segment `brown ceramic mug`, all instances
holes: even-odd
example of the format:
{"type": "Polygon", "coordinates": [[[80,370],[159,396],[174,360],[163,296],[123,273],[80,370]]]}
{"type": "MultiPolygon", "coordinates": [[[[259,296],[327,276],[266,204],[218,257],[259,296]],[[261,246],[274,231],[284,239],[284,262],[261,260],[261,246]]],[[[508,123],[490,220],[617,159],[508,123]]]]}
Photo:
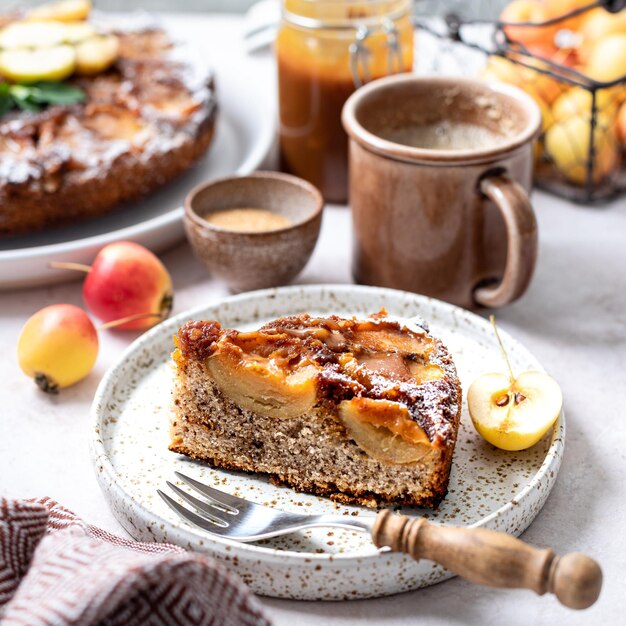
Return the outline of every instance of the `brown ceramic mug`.
{"type": "Polygon", "coordinates": [[[343,124],[350,137],[350,199],[354,228],[353,274],[357,282],[408,290],[445,300],[467,308],[504,306],[522,296],[531,281],[537,254],[537,224],[529,198],[533,164],[533,141],[540,130],[541,115],[535,102],[519,89],[468,79],[436,77],[424,78],[406,74],[380,79],[358,90],[347,102],[343,111],[343,124]],[[458,145],[432,147],[440,130],[477,129],[481,131],[470,142],[465,136],[458,145]],[[437,131],[427,141],[422,129],[437,131]]]}

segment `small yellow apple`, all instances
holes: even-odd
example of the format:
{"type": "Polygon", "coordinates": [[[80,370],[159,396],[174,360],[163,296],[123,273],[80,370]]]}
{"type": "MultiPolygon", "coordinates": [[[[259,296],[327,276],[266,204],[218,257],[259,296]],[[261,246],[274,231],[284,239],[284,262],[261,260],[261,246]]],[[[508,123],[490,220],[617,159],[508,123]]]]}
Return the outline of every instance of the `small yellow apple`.
{"type": "Polygon", "coordinates": [[[587,62],[595,44],[613,34],[626,33],[626,9],[615,14],[598,7],[585,14],[577,34],[581,37],[581,43],[578,49],[578,56],[583,63],[587,62]]]}
{"type": "Polygon", "coordinates": [[[626,33],[618,33],[603,38],[594,44],[584,69],[586,74],[593,79],[602,82],[608,82],[626,76],[626,33]]]}
{"type": "Polygon", "coordinates": [[[31,20],[55,20],[67,22],[86,20],[92,8],[92,3],[88,0],[58,0],[60,1],[45,4],[29,10],[26,14],[26,19],[31,20]]]}
{"type": "MultiPolygon", "coordinates": [[[[545,136],[546,151],[562,174],[569,180],[581,186],[587,182],[589,165],[591,130],[589,116],[577,115],[553,124],[545,136]]],[[[599,115],[594,134],[594,149],[595,153],[591,175],[595,184],[610,174],[619,165],[619,152],[614,127],[614,118],[607,116],[599,115]]]]}
{"type": "Polygon", "coordinates": [[[58,304],[46,307],[33,315],[25,324],[19,336],[17,348],[19,365],[25,374],[34,379],[41,389],[49,393],[55,393],[61,388],[70,386],[86,377],[92,369],[97,358],[99,345],[97,332],[92,322],[83,310],[71,304],[58,304]]]}
{"type": "MultiPolygon", "coordinates": [[[[569,89],[555,100],[552,107],[552,114],[555,122],[560,122],[574,116],[581,116],[590,120],[592,105],[592,93],[588,90],[578,87],[574,87],[569,89]]],[[[616,94],[611,90],[599,90],[596,94],[596,109],[597,113],[609,115],[614,115],[618,104],[616,94]]]]}

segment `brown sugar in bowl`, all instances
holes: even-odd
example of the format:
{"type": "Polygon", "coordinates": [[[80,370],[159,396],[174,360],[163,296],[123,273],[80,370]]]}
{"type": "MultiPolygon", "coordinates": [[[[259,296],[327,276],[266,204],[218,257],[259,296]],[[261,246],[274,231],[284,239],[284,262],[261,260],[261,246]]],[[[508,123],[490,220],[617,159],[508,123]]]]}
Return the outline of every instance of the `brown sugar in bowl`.
{"type": "Polygon", "coordinates": [[[237,292],[288,284],[299,274],[309,260],[318,239],[324,202],[321,194],[313,185],[296,177],[276,172],[257,172],[247,176],[223,178],[200,184],[190,191],[184,202],[184,225],[187,236],[195,255],[205,266],[212,276],[226,283],[232,291],[237,292]],[[238,208],[265,209],[287,218],[290,224],[282,228],[265,231],[226,229],[209,222],[205,217],[216,212],[238,208]]]}

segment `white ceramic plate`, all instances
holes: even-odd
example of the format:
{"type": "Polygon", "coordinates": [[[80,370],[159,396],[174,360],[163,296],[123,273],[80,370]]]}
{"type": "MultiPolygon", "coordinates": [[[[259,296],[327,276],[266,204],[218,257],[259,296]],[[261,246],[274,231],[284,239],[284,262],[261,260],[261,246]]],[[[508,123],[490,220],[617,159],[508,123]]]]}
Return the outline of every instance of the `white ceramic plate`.
{"type": "MultiPolygon", "coordinates": [[[[430,585],[451,576],[445,570],[429,561],[416,562],[402,555],[378,552],[366,535],[337,529],[314,529],[254,544],[243,544],[211,535],[182,522],[155,493],[179,470],[218,488],[286,511],[372,515],[366,508],[338,505],[324,498],[297,493],[288,488],[274,486],[262,477],[215,469],[167,451],[173,368],[169,358],[172,348],[172,336],[187,319],[218,319],[223,326],[252,330],[271,318],[303,312],[363,316],[385,307],[390,314],[406,317],[418,315],[429,321],[432,333],[440,337],[452,352],[464,390],[481,372],[504,371],[504,364],[489,323],[470,312],[424,297],[397,291],[356,286],[300,286],[242,294],[212,306],[198,309],[167,321],[139,338],[106,374],[98,390],[92,409],[94,424],[92,450],[97,477],[115,516],[135,539],[167,541],[210,554],[232,567],[259,595],[305,599],[345,599],[386,595],[430,585]]],[[[556,478],[564,447],[565,421],[561,415],[552,432],[530,450],[514,453],[497,450],[482,440],[473,429],[464,402],[461,428],[455,453],[449,492],[438,512],[405,508],[407,514],[424,515],[437,523],[491,528],[518,535],[528,526],[543,505],[556,478]]],[[[533,355],[503,332],[502,336],[514,370],[542,369],[533,355]]]]}
{"type": "Polygon", "coordinates": [[[110,242],[121,240],[134,240],[158,252],[180,241],[184,236],[182,221],[182,202],[187,192],[195,185],[205,180],[231,174],[247,174],[267,162],[273,146],[276,132],[274,90],[268,87],[239,54],[227,56],[202,53],[201,32],[191,42],[183,36],[196,31],[180,28],[171,29],[175,39],[187,41],[192,61],[198,63],[209,63],[214,60],[216,67],[219,110],[215,137],[207,155],[192,169],[164,188],[155,192],[143,201],[132,203],[111,214],[79,224],[31,235],[0,240],[0,289],[41,285],[76,278],[76,272],[54,271],[47,268],[48,263],[54,261],[71,261],[89,264],[99,249],[110,242]]]}

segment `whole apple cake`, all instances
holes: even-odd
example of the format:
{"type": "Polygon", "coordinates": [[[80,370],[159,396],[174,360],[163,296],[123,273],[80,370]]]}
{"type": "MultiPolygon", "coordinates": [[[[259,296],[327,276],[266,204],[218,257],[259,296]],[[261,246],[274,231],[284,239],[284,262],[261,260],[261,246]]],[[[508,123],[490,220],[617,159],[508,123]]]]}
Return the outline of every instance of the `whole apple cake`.
{"type": "Polygon", "coordinates": [[[437,507],[446,493],[461,411],[461,390],[453,360],[444,345],[415,322],[391,318],[383,311],[364,320],[302,315],[276,319],[254,332],[225,331],[217,321],[191,321],[182,327],[175,338],[173,358],[177,368],[170,445],[172,451],[209,462],[216,467],[267,474],[273,482],[342,502],[374,506],[387,503],[437,507]]]}
{"type": "MultiPolygon", "coordinates": [[[[0,114],[0,237],[24,234],[105,214],[125,202],[138,199],[161,187],[192,166],[207,151],[213,136],[217,107],[211,70],[199,72],[187,63],[173,58],[173,44],[162,30],[149,28],[104,36],[96,35],[82,45],[85,67],[62,83],[84,92],[84,101],[70,104],[53,104],[40,110],[16,109],[0,114]],[[100,54],[115,54],[115,60],[107,69],[99,71],[100,54]]],[[[8,51],[15,57],[15,71],[24,72],[22,58],[31,53],[30,64],[43,64],[56,59],[50,57],[67,52],[72,63],[72,45],[60,44],[49,48],[37,49],[38,57],[27,48],[8,51]]],[[[12,76],[13,67],[3,66],[14,59],[3,51],[0,70],[12,76]]],[[[9,24],[2,31],[13,45],[18,28],[9,24]]],[[[22,86],[17,82],[3,82],[0,77],[0,85],[11,85],[15,94],[22,86]]],[[[32,25],[18,29],[29,35],[33,30],[32,25]]],[[[42,32],[50,33],[48,23],[42,32]]]]}

